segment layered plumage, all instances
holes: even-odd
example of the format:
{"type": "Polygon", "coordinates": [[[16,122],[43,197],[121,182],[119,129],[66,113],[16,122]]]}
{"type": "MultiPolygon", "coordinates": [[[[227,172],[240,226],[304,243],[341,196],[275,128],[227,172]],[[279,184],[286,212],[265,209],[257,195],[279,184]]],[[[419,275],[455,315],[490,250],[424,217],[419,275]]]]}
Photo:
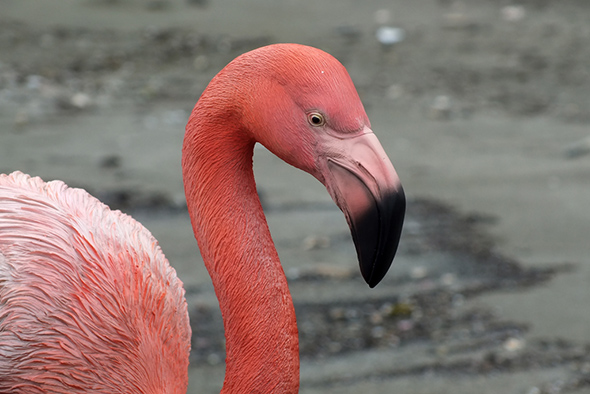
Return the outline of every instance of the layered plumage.
{"type": "Polygon", "coordinates": [[[16,172],[10,175],[0,175],[0,393],[186,393],[188,358],[190,347],[190,329],[183,287],[151,233],[130,217],[118,211],[113,211],[81,189],[73,189],[58,181],[46,183],[39,179],[16,172]]]}

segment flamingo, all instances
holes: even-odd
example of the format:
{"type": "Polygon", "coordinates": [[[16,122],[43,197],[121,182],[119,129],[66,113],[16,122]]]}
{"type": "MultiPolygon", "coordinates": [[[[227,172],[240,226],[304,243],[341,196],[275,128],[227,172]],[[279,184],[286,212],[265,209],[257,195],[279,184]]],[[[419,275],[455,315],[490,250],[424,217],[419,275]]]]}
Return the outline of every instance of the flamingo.
{"type": "MultiPolygon", "coordinates": [[[[398,246],[405,209],[405,197],[398,176],[373,132],[356,90],[346,70],[335,58],[316,48],[294,44],[274,44],[238,56],[213,78],[194,108],[187,125],[182,152],[182,167],[188,210],[197,242],[214,286],[223,317],[226,340],[226,376],[221,393],[296,393],[299,389],[298,333],[291,295],[256,190],[252,166],[253,148],[257,141],[286,162],[305,171],[321,181],[348,221],[357,252],[361,273],[370,288],[378,284],[389,269],[398,246]]],[[[150,232],[129,216],[110,209],[81,189],[68,188],[62,181],[45,182],[18,172],[0,176],[0,393],[186,393],[191,331],[182,284],[150,232]]]]}

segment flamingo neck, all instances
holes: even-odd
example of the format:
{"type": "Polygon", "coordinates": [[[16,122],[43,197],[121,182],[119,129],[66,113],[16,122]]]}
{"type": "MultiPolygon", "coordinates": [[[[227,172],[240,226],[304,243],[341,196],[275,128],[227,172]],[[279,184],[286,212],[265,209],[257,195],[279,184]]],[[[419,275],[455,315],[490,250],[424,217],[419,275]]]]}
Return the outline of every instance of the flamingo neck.
{"type": "Polygon", "coordinates": [[[254,141],[238,128],[230,125],[207,124],[207,118],[196,108],[187,127],[183,150],[183,174],[190,217],[203,259],[211,277],[223,316],[226,341],[226,375],[222,393],[250,392],[297,393],[299,386],[299,366],[298,335],[292,299],[256,190],[252,166],[254,141]]]}

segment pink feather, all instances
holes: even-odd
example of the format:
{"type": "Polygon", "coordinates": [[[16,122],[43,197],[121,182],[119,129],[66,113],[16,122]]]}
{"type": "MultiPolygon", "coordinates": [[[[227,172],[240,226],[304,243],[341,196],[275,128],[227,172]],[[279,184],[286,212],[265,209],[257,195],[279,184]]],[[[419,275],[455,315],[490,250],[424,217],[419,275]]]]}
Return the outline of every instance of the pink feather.
{"type": "Polygon", "coordinates": [[[183,287],[152,234],[128,215],[110,209],[83,190],[68,187],[61,181],[46,182],[18,172],[0,176],[0,378],[0,393],[186,393],[187,372],[191,333],[183,287]]]}

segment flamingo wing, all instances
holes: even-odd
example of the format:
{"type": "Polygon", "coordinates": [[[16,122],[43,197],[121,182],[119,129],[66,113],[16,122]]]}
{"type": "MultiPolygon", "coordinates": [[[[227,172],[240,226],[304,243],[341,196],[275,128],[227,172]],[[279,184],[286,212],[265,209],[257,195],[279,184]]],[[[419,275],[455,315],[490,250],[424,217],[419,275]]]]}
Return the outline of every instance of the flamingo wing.
{"type": "Polygon", "coordinates": [[[70,188],[60,181],[46,182],[15,171],[10,175],[0,175],[0,393],[127,393],[186,392],[188,359],[191,333],[183,287],[151,233],[132,218],[118,211],[113,211],[83,190],[70,188]]]}

